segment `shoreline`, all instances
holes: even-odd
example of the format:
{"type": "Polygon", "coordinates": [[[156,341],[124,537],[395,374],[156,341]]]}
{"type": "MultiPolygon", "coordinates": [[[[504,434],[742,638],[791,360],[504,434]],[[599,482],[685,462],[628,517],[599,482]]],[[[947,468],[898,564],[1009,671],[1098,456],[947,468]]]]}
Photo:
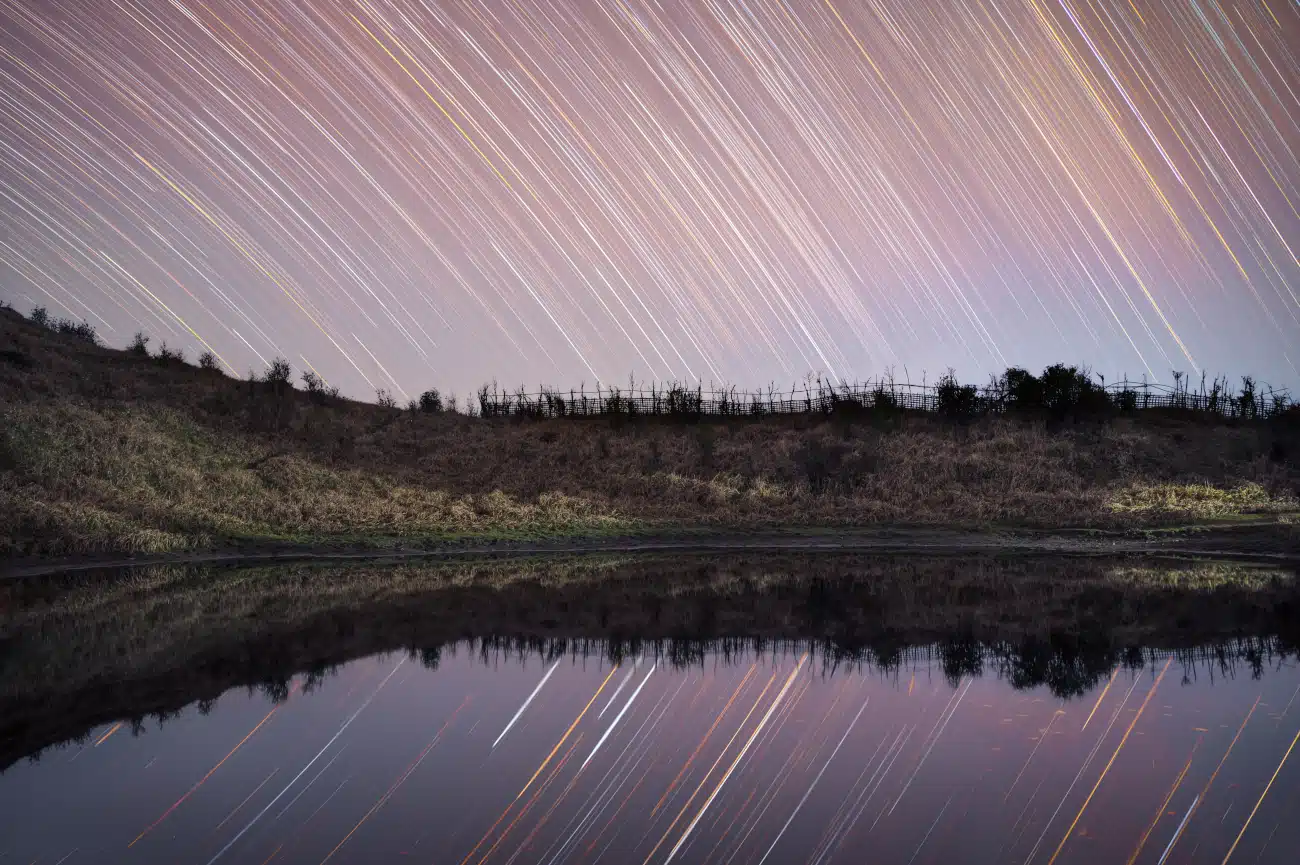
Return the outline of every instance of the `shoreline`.
{"type": "Polygon", "coordinates": [[[682,530],[603,537],[572,536],[522,541],[492,537],[426,541],[379,538],[369,542],[302,544],[253,543],[219,546],[207,551],[127,556],[116,554],[20,559],[0,563],[0,580],[26,579],[89,571],[160,565],[226,565],[340,561],[402,562],[491,557],[538,557],[593,554],[688,554],[745,552],[907,554],[945,556],[971,553],[1056,556],[1140,555],[1300,564],[1300,527],[1290,523],[1250,521],[1238,523],[1120,531],[1088,529],[980,529],[905,527],[854,529],[819,527],[746,531],[682,530]]]}

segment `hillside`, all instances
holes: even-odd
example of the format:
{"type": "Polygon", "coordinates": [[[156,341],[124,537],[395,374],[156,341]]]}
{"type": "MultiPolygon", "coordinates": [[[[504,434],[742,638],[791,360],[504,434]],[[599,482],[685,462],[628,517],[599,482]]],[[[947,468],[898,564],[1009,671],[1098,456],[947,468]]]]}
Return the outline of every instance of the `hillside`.
{"type": "Polygon", "coordinates": [[[894,526],[1062,529],[1137,529],[1223,522],[1271,522],[1294,534],[1300,504],[1300,431],[1294,419],[1231,420],[1153,409],[1100,420],[1049,423],[1037,418],[993,417],[962,424],[907,411],[707,421],[484,418],[355,402],[270,377],[240,380],[169,357],[109,349],[0,309],[0,554],[6,557],[183,551],[273,544],[415,546],[453,539],[641,535],[675,531],[894,526]]]}

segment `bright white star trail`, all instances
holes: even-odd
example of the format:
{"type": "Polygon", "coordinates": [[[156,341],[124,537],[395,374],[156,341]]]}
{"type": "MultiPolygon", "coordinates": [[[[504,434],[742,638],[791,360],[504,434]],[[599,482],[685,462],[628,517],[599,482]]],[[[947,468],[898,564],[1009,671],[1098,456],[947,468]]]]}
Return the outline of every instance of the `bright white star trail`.
{"type": "Polygon", "coordinates": [[[970,381],[1014,363],[1035,369],[1059,360],[1168,382],[1171,370],[1254,375],[1278,385],[1295,385],[1300,312],[1300,8],[1294,0],[1028,0],[916,3],[897,0],[594,0],[231,2],[219,0],[0,0],[0,301],[92,323],[108,345],[124,346],[137,329],[193,358],[209,349],[239,376],[279,355],[362,398],[381,388],[409,397],[432,385],[463,393],[485,381],[571,386],[636,378],[787,383],[811,371],[849,380],[894,368],[914,379],[953,367],[970,381]]]}

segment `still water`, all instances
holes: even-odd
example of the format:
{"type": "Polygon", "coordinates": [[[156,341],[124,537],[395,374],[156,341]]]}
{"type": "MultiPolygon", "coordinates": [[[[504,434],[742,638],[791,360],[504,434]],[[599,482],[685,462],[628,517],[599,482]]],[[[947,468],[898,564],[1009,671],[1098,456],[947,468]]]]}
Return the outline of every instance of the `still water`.
{"type": "Polygon", "coordinates": [[[1300,860],[1299,671],[1292,660],[1270,661],[1253,671],[1151,653],[1063,699],[1043,685],[1017,690],[996,673],[955,677],[921,654],[888,671],[863,665],[833,665],[800,649],[705,655],[681,666],[650,653],[616,663],[601,655],[485,652],[459,645],[434,653],[391,653],[348,662],[324,676],[295,676],[277,693],[239,688],[159,724],[105,723],[81,740],[15,763],[0,775],[0,863],[52,865],[91,863],[495,863],[738,863],[1294,863],[1300,860]]]}

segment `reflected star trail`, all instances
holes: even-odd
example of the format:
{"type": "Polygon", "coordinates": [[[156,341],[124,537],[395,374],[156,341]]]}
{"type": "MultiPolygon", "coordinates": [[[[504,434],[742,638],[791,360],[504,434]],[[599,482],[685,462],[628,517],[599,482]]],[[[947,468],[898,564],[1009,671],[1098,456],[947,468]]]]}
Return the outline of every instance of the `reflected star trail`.
{"type": "Polygon", "coordinates": [[[555,660],[448,645],[437,656],[370,657],[349,663],[310,683],[296,676],[276,706],[255,689],[230,691],[213,704],[106,739],[102,729],[0,773],[0,793],[10,804],[0,819],[0,855],[21,862],[197,862],[330,863],[392,861],[489,865],[581,863],[950,862],[1291,863],[1300,835],[1292,815],[1300,795],[1299,722],[1289,711],[1300,670],[1279,656],[1258,671],[1214,661],[1214,651],[1105,670],[1072,698],[1043,685],[1016,690],[1002,675],[954,675],[920,653],[894,669],[831,663],[793,645],[763,653],[708,653],[684,667],[661,656],[647,660],[616,718],[590,712],[622,666],[578,653],[555,660]],[[495,731],[525,698],[533,702],[509,737],[493,746],[495,731]],[[527,697],[546,669],[554,671],[545,688],[527,697]]]}
{"type": "Polygon", "coordinates": [[[208,349],[235,375],[282,356],[362,398],[382,387],[405,399],[434,384],[465,391],[488,379],[557,383],[676,378],[757,383],[820,371],[836,379],[871,375],[893,365],[933,376],[950,365],[972,380],[1012,363],[1038,368],[1057,359],[1168,381],[1169,371],[1251,373],[1285,386],[1300,377],[1287,347],[1300,337],[1300,10],[1295,0],[900,2],[896,0],[702,0],[698,3],[384,0],[325,2],[0,1],[0,299],[92,322],[110,345],[124,345],[137,328],[194,356],[208,349]]]}

